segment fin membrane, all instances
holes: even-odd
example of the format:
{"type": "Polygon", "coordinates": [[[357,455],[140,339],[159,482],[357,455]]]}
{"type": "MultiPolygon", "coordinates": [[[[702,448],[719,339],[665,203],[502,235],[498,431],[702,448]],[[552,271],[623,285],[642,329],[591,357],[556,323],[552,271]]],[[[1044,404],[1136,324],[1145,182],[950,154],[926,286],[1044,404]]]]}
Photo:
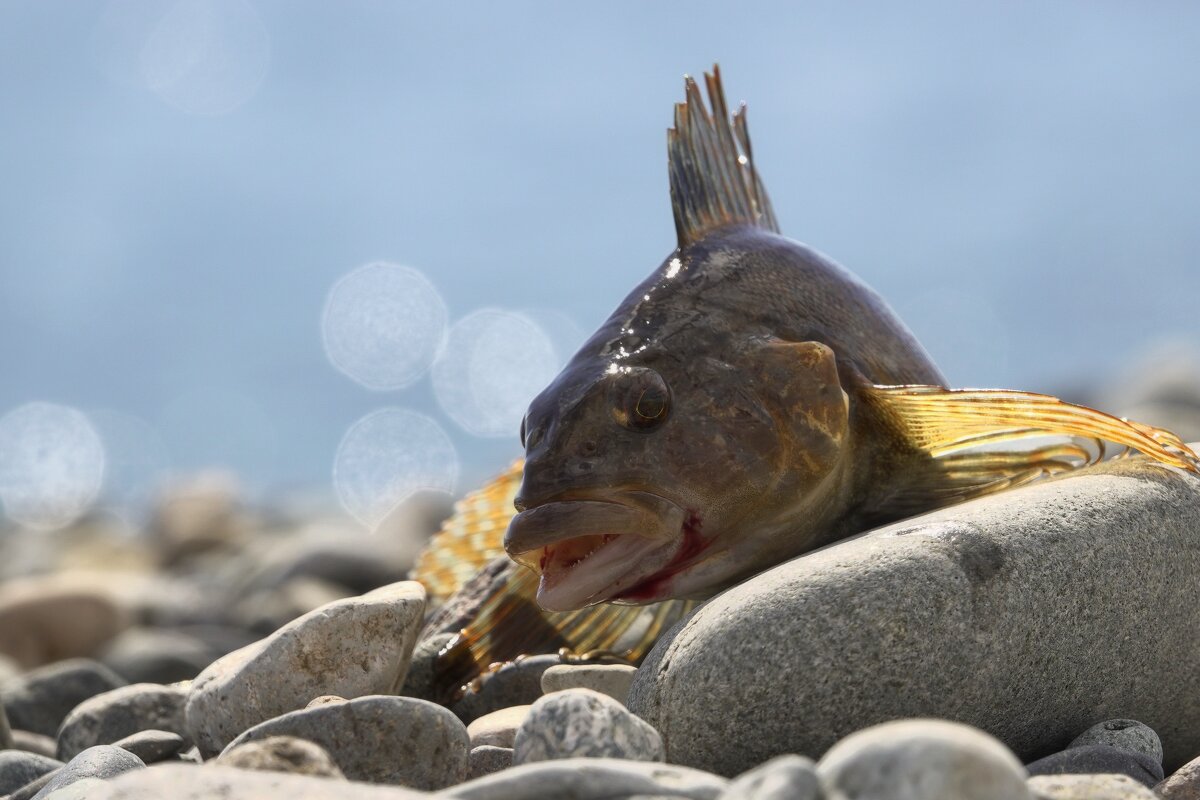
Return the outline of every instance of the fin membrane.
{"type": "Polygon", "coordinates": [[[712,74],[704,74],[712,111],[711,117],[692,77],[685,77],[686,102],[675,105],[674,128],[668,130],[668,155],[671,198],[679,248],[695,242],[714,229],[733,224],[751,225],[778,232],[779,228],[764,186],[754,166],[744,104],[731,118],[726,103],[718,66],[714,65],[712,74]]]}
{"type": "MultiPolygon", "coordinates": [[[[436,668],[437,691],[447,700],[469,689],[493,666],[527,655],[552,653],[563,650],[583,659],[609,655],[633,662],[641,660],[664,630],[695,606],[696,602],[675,600],[644,606],[602,604],[575,611],[555,613],[542,610],[536,603],[537,574],[512,562],[487,583],[470,614],[468,623],[439,656],[436,668]]],[[[485,486],[465,496],[419,557],[411,576],[425,585],[431,609],[443,604],[480,572],[505,554],[501,540],[514,513],[513,500],[521,481],[522,462],[518,462],[485,486]]]]}
{"type": "Polygon", "coordinates": [[[892,501],[900,513],[916,513],[1028,483],[1036,479],[1094,464],[1106,456],[1106,441],[1141,453],[1164,464],[1200,474],[1200,459],[1179,437],[1167,430],[1119,418],[1087,407],[1068,403],[1048,395],[1004,390],[950,390],[935,386],[874,386],[866,392],[870,402],[884,408],[906,441],[932,456],[931,470],[915,472],[911,481],[892,501]],[[1069,441],[1022,449],[1012,447],[1012,443],[1037,437],[1070,437],[1069,441]]]}

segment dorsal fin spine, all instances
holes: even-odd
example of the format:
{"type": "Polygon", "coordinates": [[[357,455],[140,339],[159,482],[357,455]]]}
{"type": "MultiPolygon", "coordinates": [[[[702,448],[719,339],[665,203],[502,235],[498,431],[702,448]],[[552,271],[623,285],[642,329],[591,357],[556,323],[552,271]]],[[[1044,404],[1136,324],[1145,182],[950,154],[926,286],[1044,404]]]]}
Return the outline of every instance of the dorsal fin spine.
{"type": "Polygon", "coordinates": [[[735,224],[751,225],[778,232],[778,227],[766,192],[754,166],[743,105],[731,118],[725,99],[719,69],[715,64],[712,73],[704,75],[712,113],[705,104],[696,81],[685,75],[685,102],[675,105],[674,128],[668,131],[669,170],[672,202],[679,246],[683,247],[698,240],[714,229],[735,224]]]}

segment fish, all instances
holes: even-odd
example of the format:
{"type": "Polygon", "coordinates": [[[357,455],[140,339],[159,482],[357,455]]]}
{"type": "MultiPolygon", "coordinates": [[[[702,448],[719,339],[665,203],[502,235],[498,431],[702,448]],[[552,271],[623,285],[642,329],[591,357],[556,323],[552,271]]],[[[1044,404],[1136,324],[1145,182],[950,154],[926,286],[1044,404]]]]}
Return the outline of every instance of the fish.
{"type": "Polygon", "coordinates": [[[668,135],[668,171],[677,247],[621,303],[530,405],[519,432],[524,458],[479,492],[468,495],[419,560],[414,576],[430,587],[433,603],[443,602],[490,562],[504,573],[442,655],[459,690],[501,661],[558,646],[566,653],[615,653],[636,662],[662,630],[703,599],[782,562],[882,524],[1087,466],[1111,454],[1139,453],[1172,467],[1200,473],[1200,458],[1174,433],[1040,394],[996,389],[952,389],[925,349],[880,295],[829,257],[783,235],[753,157],[744,103],[730,115],[718,66],[704,76],[709,103],[689,76],[668,135]]]}

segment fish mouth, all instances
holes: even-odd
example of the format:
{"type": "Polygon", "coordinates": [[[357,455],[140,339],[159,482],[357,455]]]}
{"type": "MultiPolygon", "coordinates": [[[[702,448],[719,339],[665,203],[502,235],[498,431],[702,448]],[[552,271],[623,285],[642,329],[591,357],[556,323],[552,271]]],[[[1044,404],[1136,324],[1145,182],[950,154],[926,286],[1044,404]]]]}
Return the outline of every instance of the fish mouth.
{"type": "Polygon", "coordinates": [[[558,500],[524,510],[512,518],[503,543],[511,558],[541,574],[536,598],[540,606],[549,611],[570,611],[609,600],[644,582],[670,564],[682,546],[680,534],[686,513],[671,500],[647,492],[623,492],[613,497],[558,500]]]}

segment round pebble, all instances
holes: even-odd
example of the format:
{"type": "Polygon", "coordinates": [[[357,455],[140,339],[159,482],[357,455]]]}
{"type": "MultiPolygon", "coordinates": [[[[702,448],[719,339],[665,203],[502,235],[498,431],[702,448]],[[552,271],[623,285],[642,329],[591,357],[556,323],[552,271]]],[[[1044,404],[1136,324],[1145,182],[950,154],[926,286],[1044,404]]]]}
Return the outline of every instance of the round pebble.
{"type": "Polygon", "coordinates": [[[182,687],[143,683],[119,688],[94,696],[76,706],[64,720],[58,733],[58,758],[67,761],[89,747],[101,744],[111,744],[122,738],[142,731],[154,729],[180,734],[186,734],[184,707],[188,692],[182,687]]]}
{"type": "Polygon", "coordinates": [[[492,774],[513,766],[513,751],[511,747],[503,747],[488,745],[481,745],[471,748],[468,759],[468,779],[470,780],[492,774]]]}
{"type": "Polygon", "coordinates": [[[0,687],[0,696],[4,697],[6,713],[13,728],[53,737],[69,712],[82,702],[94,696],[124,686],[124,681],[109,669],[96,662],[85,659],[73,659],[56,663],[31,671],[0,687]]]}
{"type": "Polygon", "coordinates": [[[215,759],[217,764],[245,769],[283,772],[337,778],[345,777],[328,752],[317,743],[290,736],[275,736],[256,741],[250,741],[227,750],[215,759]]]}
{"type": "Polygon", "coordinates": [[[278,736],[293,736],[316,743],[326,750],[348,779],[354,781],[394,784],[428,790],[442,789],[466,778],[469,741],[465,727],[450,711],[433,703],[413,698],[389,696],[369,696],[292,712],[259,724],[244,732],[229,745],[227,752],[242,744],[278,736]]]}
{"type": "Polygon", "coordinates": [[[1163,759],[1163,750],[1161,740],[1154,730],[1140,722],[1129,719],[1114,719],[1098,723],[1089,728],[1077,737],[1068,745],[1066,749],[1090,745],[1108,745],[1119,749],[1146,754],[1161,764],[1163,759]]]}
{"type": "Polygon", "coordinates": [[[666,758],[663,743],[658,732],[611,697],[586,689],[571,689],[546,695],[532,704],[514,739],[514,763],[519,765],[539,761],[580,757],[616,758],[643,761],[662,761],[666,758]]]}
{"type": "Polygon", "coordinates": [[[186,740],[179,734],[167,731],[150,729],[140,731],[116,741],[113,745],[126,750],[139,758],[147,764],[155,763],[171,759],[179,755],[187,746],[186,740]]]}
{"type": "Polygon", "coordinates": [[[498,710],[477,718],[466,727],[473,748],[485,745],[512,749],[516,731],[529,714],[531,706],[521,705],[498,710]]]}
{"type": "Polygon", "coordinates": [[[619,664],[562,664],[550,667],[542,674],[541,685],[544,693],[578,688],[589,689],[609,696],[622,703],[626,702],[633,679],[638,671],[634,666],[619,664]]]}
{"type": "Polygon", "coordinates": [[[63,762],[36,754],[15,750],[2,750],[0,754],[0,796],[7,795],[46,774],[63,766],[63,762]]]}
{"type": "Polygon", "coordinates": [[[720,800],[823,800],[824,797],[816,771],[816,766],[812,760],[798,755],[783,755],[768,761],[734,779],[721,796],[720,800]]]}
{"type": "Polygon", "coordinates": [[[839,741],[820,760],[817,769],[829,800],[1029,800],[1025,770],[1014,754],[996,739],[970,726],[938,720],[902,720],[874,726],[857,732],[839,741]]]}

